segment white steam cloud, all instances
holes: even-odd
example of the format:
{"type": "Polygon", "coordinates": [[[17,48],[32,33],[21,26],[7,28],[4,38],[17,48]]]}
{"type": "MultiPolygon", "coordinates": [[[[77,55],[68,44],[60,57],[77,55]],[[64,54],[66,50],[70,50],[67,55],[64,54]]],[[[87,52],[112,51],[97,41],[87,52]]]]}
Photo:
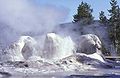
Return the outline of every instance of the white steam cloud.
{"type": "Polygon", "coordinates": [[[31,31],[49,31],[57,24],[62,21],[64,21],[64,20],[68,13],[65,8],[60,8],[53,6],[48,6],[50,5],[44,6],[40,6],[33,4],[31,0],[0,0],[0,18],[1,22],[3,22],[16,30],[24,32],[31,31]]]}
{"type": "Polygon", "coordinates": [[[54,6],[50,5],[37,5],[33,3],[36,0],[0,0],[0,43],[4,43],[3,44],[11,42],[13,42],[17,36],[18,38],[21,32],[21,34],[26,33],[30,33],[28,32],[37,33],[39,35],[43,34],[44,33],[51,32],[55,26],[61,22],[63,22],[66,18],[68,14],[68,9],[54,6]]]}

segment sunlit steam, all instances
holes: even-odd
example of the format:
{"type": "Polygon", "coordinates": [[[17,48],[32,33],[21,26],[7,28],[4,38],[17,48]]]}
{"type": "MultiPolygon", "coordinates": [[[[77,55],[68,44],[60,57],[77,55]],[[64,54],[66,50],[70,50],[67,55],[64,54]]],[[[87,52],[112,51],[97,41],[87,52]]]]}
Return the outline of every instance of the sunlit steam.
{"type": "MultiPolygon", "coordinates": [[[[32,2],[32,0],[0,0],[0,23],[3,23],[5,28],[7,25],[8,27],[6,28],[10,28],[13,29],[9,31],[9,29],[5,30],[0,32],[0,37],[3,37],[2,33],[3,34],[5,35],[3,36],[12,35],[9,37],[14,37],[15,39],[15,35],[13,36],[12,34],[16,34],[10,31],[14,31],[18,33],[19,31],[19,35],[21,33],[34,34],[32,33],[39,35],[43,35],[44,33],[51,32],[55,26],[66,19],[68,12],[69,11],[65,8],[62,8],[51,5],[37,5],[32,2]]],[[[9,38],[8,36],[7,39],[9,38]]],[[[1,24],[0,26],[1,28],[1,24]]],[[[2,40],[1,42],[3,42],[2,40]]],[[[17,34],[16,35],[17,37],[17,34]]]]}

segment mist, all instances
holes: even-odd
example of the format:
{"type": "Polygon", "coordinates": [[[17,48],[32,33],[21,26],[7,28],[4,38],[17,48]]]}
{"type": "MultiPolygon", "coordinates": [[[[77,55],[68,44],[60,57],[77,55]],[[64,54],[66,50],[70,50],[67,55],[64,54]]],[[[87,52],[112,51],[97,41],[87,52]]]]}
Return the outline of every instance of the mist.
{"type": "MultiPolygon", "coordinates": [[[[32,33],[32,34],[34,33],[38,35],[43,35],[43,34],[48,32],[52,32],[52,31],[55,27],[56,26],[60,23],[64,21],[66,21],[64,20],[68,18],[67,17],[69,10],[66,8],[59,7],[52,5],[37,5],[33,2],[36,0],[0,0],[0,32],[1,30],[0,35],[0,37],[4,37],[3,36],[9,40],[9,41],[13,39],[18,36],[18,37],[22,34],[24,33],[26,36],[26,32],[28,34],[32,33]],[[4,30],[1,29],[4,28],[4,30]],[[2,28],[1,26],[2,23],[2,28]]],[[[0,40],[1,42],[3,41],[1,40],[0,40]]],[[[4,41],[4,38],[3,39],[4,41]]]]}

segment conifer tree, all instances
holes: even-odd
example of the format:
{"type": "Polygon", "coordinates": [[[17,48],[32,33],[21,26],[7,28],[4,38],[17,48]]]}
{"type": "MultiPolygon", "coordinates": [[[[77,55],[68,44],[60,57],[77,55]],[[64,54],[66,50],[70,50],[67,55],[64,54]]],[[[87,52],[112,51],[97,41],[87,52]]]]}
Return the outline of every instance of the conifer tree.
{"type": "Polygon", "coordinates": [[[77,11],[77,15],[76,13],[73,17],[75,18],[73,20],[74,22],[83,21],[86,23],[84,24],[90,24],[93,20],[93,16],[92,15],[93,9],[90,8],[90,5],[86,4],[88,3],[81,2],[81,3],[78,8],[77,11]]]}
{"type": "Polygon", "coordinates": [[[109,31],[110,37],[112,40],[115,45],[115,39],[116,35],[115,30],[116,32],[116,24],[117,20],[116,22],[117,16],[117,1],[113,0],[111,0],[110,5],[111,3],[111,9],[107,11],[110,13],[109,26],[110,26],[109,31]]]}
{"type": "Polygon", "coordinates": [[[103,11],[102,10],[99,14],[99,18],[100,22],[101,23],[105,25],[107,25],[108,21],[107,17],[105,16],[103,11]]]}
{"type": "Polygon", "coordinates": [[[118,5],[118,9],[117,12],[118,10],[117,18],[118,16],[117,21],[116,34],[117,45],[116,43],[116,45],[118,53],[120,54],[120,9],[118,5]]]}
{"type": "Polygon", "coordinates": [[[118,4],[117,6],[117,1],[115,0],[111,0],[110,5],[111,3],[111,9],[107,11],[110,13],[109,26],[110,26],[109,29],[110,39],[111,37],[112,41],[116,48],[117,53],[118,52],[120,45],[120,34],[119,36],[120,30],[120,21],[119,23],[120,19],[120,10],[118,4]]]}

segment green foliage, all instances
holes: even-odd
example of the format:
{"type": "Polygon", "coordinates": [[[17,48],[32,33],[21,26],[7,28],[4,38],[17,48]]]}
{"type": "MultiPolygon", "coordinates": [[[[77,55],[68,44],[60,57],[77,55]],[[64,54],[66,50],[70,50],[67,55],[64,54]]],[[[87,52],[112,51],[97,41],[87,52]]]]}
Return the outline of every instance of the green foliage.
{"type": "Polygon", "coordinates": [[[99,14],[99,18],[100,22],[101,23],[105,25],[109,24],[108,23],[108,20],[106,16],[105,16],[103,11],[102,10],[99,14]]]}
{"type": "Polygon", "coordinates": [[[92,15],[93,9],[90,8],[90,5],[86,4],[88,3],[81,2],[81,4],[79,6],[77,10],[77,14],[74,15],[73,17],[74,17],[73,21],[75,22],[82,21],[85,23],[83,24],[90,24],[93,20],[93,16],[92,15]]]}
{"type": "Polygon", "coordinates": [[[117,1],[115,0],[111,0],[110,5],[111,3],[111,9],[107,11],[110,13],[109,26],[109,34],[112,41],[116,48],[116,51],[119,52],[120,52],[120,47],[119,49],[120,45],[120,33],[119,35],[120,31],[120,9],[118,5],[117,6],[117,1]]]}

